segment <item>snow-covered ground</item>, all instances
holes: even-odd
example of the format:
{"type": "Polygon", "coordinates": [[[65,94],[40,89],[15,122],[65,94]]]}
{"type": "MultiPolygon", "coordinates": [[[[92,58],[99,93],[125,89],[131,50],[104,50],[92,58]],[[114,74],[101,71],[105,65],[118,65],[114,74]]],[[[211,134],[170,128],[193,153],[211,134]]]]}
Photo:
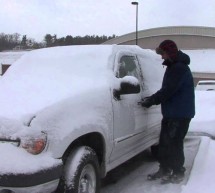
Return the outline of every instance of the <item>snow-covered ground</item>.
{"type": "MultiPolygon", "coordinates": [[[[28,51],[7,51],[5,52],[0,52],[0,64],[1,65],[3,64],[11,65],[18,59],[28,51]]],[[[0,66],[0,75],[2,74],[2,70],[1,66],[0,66]]]]}
{"type": "Polygon", "coordinates": [[[0,52],[0,64],[12,64],[24,54],[28,51],[7,51],[5,52],[0,52]]]}
{"type": "Polygon", "coordinates": [[[188,137],[190,138],[186,138],[185,147],[185,153],[186,159],[185,163],[186,171],[186,177],[184,181],[180,184],[169,184],[161,185],[160,180],[152,181],[147,181],[147,174],[152,173],[158,170],[158,164],[156,160],[152,157],[149,150],[146,151],[129,161],[110,172],[107,176],[102,182],[102,189],[101,193],[159,193],[157,192],[164,193],[181,193],[183,188],[186,184],[189,178],[190,174],[196,154],[198,151],[199,144],[200,142],[200,138],[188,137]]]}

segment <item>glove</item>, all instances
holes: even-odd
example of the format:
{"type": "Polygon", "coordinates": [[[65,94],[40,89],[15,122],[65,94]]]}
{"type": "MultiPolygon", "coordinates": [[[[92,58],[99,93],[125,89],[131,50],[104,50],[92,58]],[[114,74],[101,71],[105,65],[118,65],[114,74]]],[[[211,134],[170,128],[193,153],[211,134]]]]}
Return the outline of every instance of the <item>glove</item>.
{"type": "Polygon", "coordinates": [[[154,106],[154,101],[152,97],[146,97],[143,99],[142,100],[140,103],[143,107],[148,108],[152,106],[153,104],[154,106]]]}

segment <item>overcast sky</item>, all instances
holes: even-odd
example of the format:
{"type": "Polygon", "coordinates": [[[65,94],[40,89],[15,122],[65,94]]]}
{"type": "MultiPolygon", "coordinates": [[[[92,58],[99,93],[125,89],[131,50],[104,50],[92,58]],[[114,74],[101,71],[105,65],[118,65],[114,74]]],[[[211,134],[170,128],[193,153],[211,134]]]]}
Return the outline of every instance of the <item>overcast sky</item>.
{"type": "MultiPolygon", "coordinates": [[[[136,24],[136,6],[131,5],[132,0],[0,0],[0,33],[12,34],[13,33],[18,33],[22,35],[27,35],[28,38],[33,38],[37,41],[43,41],[45,34],[57,35],[57,38],[64,37],[67,35],[77,36],[94,35],[105,35],[109,36],[114,34],[118,36],[129,33],[134,32],[136,24]]],[[[215,27],[215,0],[139,0],[139,22],[138,26],[139,30],[157,27],[169,26],[186,25],[204,26],[215,27]]]]}

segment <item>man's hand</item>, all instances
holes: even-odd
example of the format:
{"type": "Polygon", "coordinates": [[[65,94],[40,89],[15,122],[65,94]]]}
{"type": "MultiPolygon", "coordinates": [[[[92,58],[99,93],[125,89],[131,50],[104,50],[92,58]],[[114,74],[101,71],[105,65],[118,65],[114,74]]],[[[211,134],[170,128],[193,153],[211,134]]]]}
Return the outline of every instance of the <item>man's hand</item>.
{"type": "Polygon", "coordinates": [[[154,106],[154,100],[150,97],[146,97],[142,99],[140,103],[143,107],[148,108],[152,106],[153,104],[154,106]]]}

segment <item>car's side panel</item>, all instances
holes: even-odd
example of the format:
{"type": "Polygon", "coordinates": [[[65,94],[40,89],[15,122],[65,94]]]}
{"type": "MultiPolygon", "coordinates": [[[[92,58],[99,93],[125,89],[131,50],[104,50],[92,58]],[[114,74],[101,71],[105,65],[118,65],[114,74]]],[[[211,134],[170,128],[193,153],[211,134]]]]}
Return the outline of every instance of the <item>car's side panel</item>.
{"type": "Polygon", "coordinates": [[[138,103],[141,99],[140,94],[133,94],[129,95],[125,95],[118,101],[114,100],[113,102],[114,110],[114,149],[110,160],[111,162],[117,159],[119,159],[124,155],[129,153],[133,149],[137,146],[139,146],[140,140],[139,142],[138,138],[146,133],[147,127],[147,114],[145,110],[140,106],[139,107],[138,103]]]}
{"type": "MultiPolygon", "coordinates": [[[[111,169],[122,163],[137,154],[158,142],[160,127],[161,114],[159,106],[154,106],[150,109],[146,109],[139,105],[138,104],[142,97],[149,96],[153,92],[150,87],[145,86],[144,81],[147,81],[147,85],[150,85],[150,80],[146,80],[142,73],[142,69],[146,74],[148,69],[143,69],[144,65],[143,60],[141,66],[139,66],[139,62],[137,59],[136,63],[139,70],[137,78],[138,78],[141,88],[141,92],[137,94],[122,95],[119,100],[113,99],[114,125],[114,148],[110,158],[110,163],[107,169],[111,169]]],[[[117,54],[116,60],[121,61],[118,59],[124,55],[122,54],[128,55],[135,56],[135,53],[124,53],[122,52],[117,54]]],[[[116,71],[120,68],[115,67],[116,71]]],[[[151,60],[148,58],[149,62],[151,60]]]]}
{"type": "MultiPolygon", "coordinates": [[[[110,158],[110,167],[114,167],[113,166],[123,162],[126,158],[131,157],[142,149],[141,145],[144,140],[144,136],[147,135],[147,111],[137,103],[141,100],[142,94],[142,88],[141,92],[136,94],[131,94],[121,95],[119,100],[113,98],[114,125],[113,138],[114,136],[114,148],[110,158]]],[[[116,73],[115,73],[119,80],[124,76],[133,76],[139,80],[140,82],[143,81],[140,75],[140,69],[137,59],[136,61],[136,56],[132,53],[124,52],[126,53],[118,53],[116,60],[116,65],[115,69],[116,73]],[[127,56],[127,61],[129,66],[134,65],[136,66],[136,70],[129,71],[128,73],[124,73],[124,75],[121,75],[123,71],[121,66],[127,64],[122,64],[124,58],[125,60],[127,56]]],[[[130,66],[128,70],[131,70],[130,66]]]]}

